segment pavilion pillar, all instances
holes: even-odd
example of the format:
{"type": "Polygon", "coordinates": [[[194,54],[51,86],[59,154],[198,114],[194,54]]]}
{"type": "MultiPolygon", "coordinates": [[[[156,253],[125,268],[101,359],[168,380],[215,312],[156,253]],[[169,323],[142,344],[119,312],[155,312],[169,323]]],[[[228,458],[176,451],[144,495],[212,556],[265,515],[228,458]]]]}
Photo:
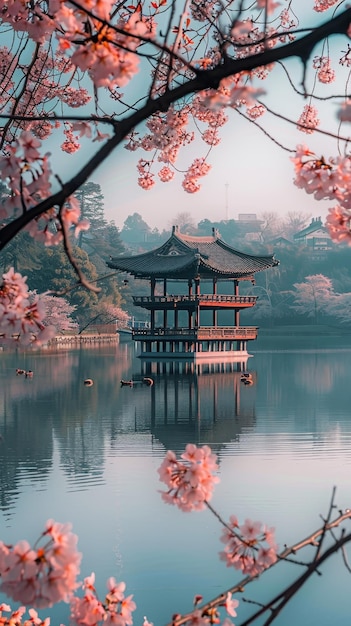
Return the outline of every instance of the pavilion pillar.
{"type": "MultiPolygon", "coordinates": [[[[212,322],[213,327],[217,327],[217,313],[218,313],[216,309],[214,309],[213,312],[213,324],[212,322]]],[[[213,281],[213,294],[214,296],[217,295],[217,278],[214,278],[213,281]]]]}
{"type": "MultiPolygon", "coordinates": [[[[166,328],[167,328],[168,323],[167,314],[167,309],[164,310],[163,321],[163,327],[166,328]]],[[[167,294],[167,278],[164,278],[163,283],[163,294],[166,298],[167,294]]]]}
{"type": "MultiPolygon", "coordinates": [[[[192,308],[190,304],[191,303],[189,303],[188,320],[188,327],[190,330],[193,326],[193,319],[192,308]]],[[[188,292],[189,300],[191,300],[192,294],[192,287],[193,285],[192,280],[188,280],[188,292]]]]}
{"type": "MultiPolygon", "coordinates": [[[[151,278],[150,287],[150,292],[151,298],[152,300],[155,296],[155,292],[156,282],[155,278],[151,278]]],[[[151,329],[154,329],[155,327],[155,311],[153,308],[151,311],[150,319],[150,323],[151,329]]]]}
{"type": "Polygon", "coordinates": [[[178,310],[176,307],[174,310],[174,328],[178,329],[178,310]]]}
{"type": "Polygon", "coordinates": [[[199,328],[200,322],[200,297],[199,299],[200,293],[200,278],[196,277],[194,283],[195,281],[195,291],[196,301],[195,322],[195,327],[199,328]]]}
{"type": "Polygon", "coordinates": [[[192,313],[190,309],[188,312],[188,328],[191,329],[192,327],[192,320],[193,322],[192,313]]]}
{"type": "MultiPolygon", "coordinates": [[[[235,309],[234,312],[234,326],[238,327],[240,324],[240,318],[239,309],[235,309]]],[[[234,296],[239,296],[239,284],[238,280],[234,280],[234,296]]]]}

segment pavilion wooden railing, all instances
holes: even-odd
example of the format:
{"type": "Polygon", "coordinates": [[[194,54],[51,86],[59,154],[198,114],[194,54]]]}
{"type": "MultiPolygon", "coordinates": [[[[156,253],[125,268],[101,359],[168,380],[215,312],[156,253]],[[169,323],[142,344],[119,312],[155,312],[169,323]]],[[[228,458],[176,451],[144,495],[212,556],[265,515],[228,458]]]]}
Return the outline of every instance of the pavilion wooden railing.
{"type": "Polygon", "coordinates": [[[257,335],[258,327],[204,327],[188,329],[190,328],[166,328],[144,329],[139,329],[133,330],[133,338],[138,339],[138,338],[148,340],[154,338],[159,341],[161,338],[168,339],[178,339],[209,340],[215,340],[220,339],[224,340],[247,339],[256,339],[257,335]]]}
{"type": "Polygon", "coordinates": [[[207,302],[222,303],[245,304],[254,304],[257,300],[258,296],[238,296],[232,295],[210,294],[203,294],[197,295],[191,294],[193,295],[173,295],[151,296],[133,296],[133,301],[134,305],[139,306],[150,304],[167,304],[165,303],[173,304],[179,302],[183,303],[192,302],[207,302]]]}

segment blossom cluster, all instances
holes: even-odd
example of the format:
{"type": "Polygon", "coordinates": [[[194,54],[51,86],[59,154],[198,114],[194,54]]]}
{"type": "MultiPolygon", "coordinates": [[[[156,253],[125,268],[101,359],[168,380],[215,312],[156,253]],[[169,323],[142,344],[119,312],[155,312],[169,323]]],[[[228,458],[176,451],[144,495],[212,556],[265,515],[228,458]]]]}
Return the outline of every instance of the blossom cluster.
{"type": "Polygon", "coordinates": [[[3,603],[0,606],[0,626],[50,626],[50,618],[46,618],[42,620],[38,615],[37,611],[33,607],[28,610],[29,617],[24,618],[26,611],[26,607],[20,606],[18,609],[12,610],[10,605],[3,603]],[[6,612],[10,615],[5,615],[6,612]]]}
{"type": "Polygon", "coordinates": [[[320,82],[327,84],[335,81],[335,72],[332,68],[330,58],[325,56],[320,57],[316,56],[313,61],[313,67],[318,70],[317,73],[317,77],[320,82]]]}
{"type": "MultiPolygon", "coordinates": [[[[29,210],[39,202],[49,197],[51,193],[51,172],[48,160],[48,154],[42,157],[39,151],[42,142],[29,131],[23,131],[8,147],[6,156],[0,157],[0,171],[9,188],[9,193],[0,207],[0,218],[7,219],[29,210]]],[[[89,229],[89,221],[80,219],[80,208],[78,200],[70,196],[63,207],[54,207],[31,221],[27,229],[32,237],[48,245],[59,243],[63,237],[62,220],[68,229],[74,226],[76,237],[81,230],[89,229]]]]}
{"type": "MultiPolygon", "coordinates": [[[[229,120],[224,111],[226,107],[236,108],[245,107],[247,115],[250,119],[255,119],[265,113],[265,107],[257,102],[257,98],[264,93],[264,90],[255,88],[249,84],[254,74],[242,73],[234,77],[230,77],[221,80],[217,90],[205,90],[200,92],[188,103],[177,108],[173,106],[165,113],[158,112],[150,117],[146,124],[149,131],[140,138],[133,132],[129,137],[125,147],[129,150],[134,151],[138,149],[154,153],[151,159],[140,159],[137,166],[139,174],[138,183],[145,190],[151,189],[155,183],[154,175],[152,171],[155,161],[166,163],[158,172],[159,179],[163,182],[168,182],[174,178],[175,166],[181,148],[193,142],[195,138],[195,132],[187,129],[192,119],[196,121],[197,129],[203,141],[211,148],[220,143],[219,129],[229,120]]],[[[194,159],[185,172],[181,187],[188,193],[194,193],[200,190],[199,178],[207,175],[211,168],[206,157],[194,159]]]]}
{"type": "Polygon", "coordinates": [[[6,182],[9,189],[9,194],[0,207],[0,218],[5,219],[13,216],[23,211],[27,211],[30,207],[47,198],[51,192],[51,171],[48,159],[48,154],[42,156],[39,150],[41,146],[41,141],[28,131],[23,131],[7,148],[6,154],[0,158],[0,170],[2,174],[2,179],[6,182]]]}
{"type": "Polygon", "coordinates": [[[222,531],[221,541],[225,544],[225,548],[220,554],[221,559],[225,561],[228,567],[233,567],[252,577],[259,575],[263,570],[269,567],[277,561],[277,547],[275,541],[273,528],[268,528],[260,522],[255,522],[247,519],[244,524],[239,525],[237,518],[231,515],[229,523],[222,531]]]}
{"type": "Polygon", "coordinates": [[[326,199],[337,201],[337,205],[329,209],[329,214],[327,218],[327,225],[332,238],[337,241],[346,241],[351,245],[351,156],[341,156],[327,160],[323,157],[318,158],[306,145],[298,145],[296,155],[291,159],[294,163],[296,176],[294,181],[296,186],[305,190],[308,194],[312,194],[317,200],[326,199]]]}
{"type": "MultiPolygon", "coordinates": [[[[232,597],[232,592],[223,593],[223,600],[216,605],[212,605],[201,608],[197,608],[203,599],[201,595],[196,595],[194,599],[194,609],[185,623],[188,626],[207,626],[211,624],[221,624],[221,617],[219,609],[222,606],[225,610],[227,615],[234,618],[237,614],[235,609],[239,606],[239,601],[232,597]]],[[[227,616],[222,622],[222,626],[234,626],[227,616]]]]}
{"type": "Polygon", "coordinates": [[[124,13],[113,26],[108,23],[111,18],[114,0],[82,0],[79,11],[69,2],[62,0],[53,0],[49,3],[39,0],[32,3],[17,2],[17,0],[9,0],[2,11],[2,21],[10,24],[14,31],[27,32],[31,39],[42,44],[49,40],[55,32],[58,42],[60,51],[68,58],[73,66],[88,72],[96,87],[102,86],[125,85],[137,73],[139,61],[136,51],[144,39],[155,37],[155,23],[151,16],[144,17],[139,10],[124,13]]]}
{"type": "MultiPolygon", "coordinates": [[[[188,444],[183,454],[178,459],[173,451],[168,451],[158,471],[161,481],[168,486],[168,492],[161,492],[163,499],[168,503],[176,505],[185,512],[203,509],[211,498],[214,484],[220,479],[212,473],[218,469],[216,457],[208,446],[198,447],[194,444],[188,444]]],[[[224,550],[220,554],[221,559],[226,561],[227,565],[239,569],[245,574],[254,577],[273,564],[277,559],[277,548],[274,537],[274,529],[267,527],[260,522],[253,522],[248,519],[240,526],[235,516],[231,516],[228,524],[223,523],[221,541],[226,544],[224,550]]]]}
{"type": "Polygon", "coordinates": [[[52,326],[45,326],[43,322],[46,315],[46,310],[43,300],[37,295],[30,294],[25,278],[12,267],[8,272],[3,274],[3,281],[0,285],[0,335],[2,343],[26,345],[33,343],[40,345],[46,342],[55,335],[55,328],[52,326]]]}
{"type": "MultiPolygon", "coordinates": [[[[72,318],[72,315],[76,309],[76,306],[70,304],[66,298],[58,296],[50,295],[49,293],[45,293],[40,296],[41,301],[44,303],[45,309],[45,316],[44,320],[46,325],[52,325],[58,332],[67,331],[77,331],[78,327],[78,323],[72,318]]],[[[30,292],[31,299],[36,297],[36,292],[30,292]]]]}
{"type": "Polygon", "coordinates": [[[0,540],[0,590],[14,600],[33,607],[42,608],[49,607],[60,601],[69,601],[72,594],[78,587],[77,578],[79,571],[81,556],[77,549],[77,536],[72,533],[70,524],[62,524],[49,519],[39,540],[32,548],[28,542],[23,540],[12,546],[6,545],[0,540]]]}
{"type": "MultiPolygon", "coordinates": [[[[103,602],[99,600],[94,586],[95,578],[94,573],[84,579],[83,584],[77,582],[81,557],[76,548],[77,538],[70,530],[70,524],[62,524],[49,520],[39,542],[44,545],[37,545],[31,548],[27,541],[20,541],[14,546],[7,546],[0,541],[0,589],[13,599],[31,606],[28,610],[29,617],[25,617],[26,607],[22,606],[15,610],[5,603],[0,604],[0,626],[50,626],[50,618],[41,619],[33,607],[46,608],[63,600],[70,603],[70,623],[79,626],[95,626],[99,624],[107,626],[129,626],[133,624],[132,613],[137,608],[132,595],[124,595],[126,586],[124,582],[116,582],[112,576],[107,582],[108,591],[103,602]],[[84,591],[83,596],[79,597],[76,592],[81,586],[84,591]]],[[[145,620],[143,626],[153,626],[145,620]]]]}
{"type": "Polygon", "coordinates": [[[314,10],[318,12],[322,12],[326,11],[337,4],[338,0],[315,0],[314,9],[314,10]]]}
{"type": "Polygon", "coordinates": [[[314,106],[310,105],[305,105],[302,113],[298,121],[297,126],[298,130],[309,134],[313,133],[318,126],[320,122],[317,116],[318,112],[314,106]]]}
{"type": "Polygon", "coordinates": [[[126,596],[124,594],[126,586],[124,582],[118,582],[112,577],[108,578],[107,585],[108,592],[105,598],[104,602],[100,601],[97,595],[95,587],[95,575],[93,572],[90,576],[85,578],[83,585],[84,593],[83,597],[74,597],[71,599],[70,606],[71,611],[70,615],[72,624],[79,626],[96,626],[100,623],[109,626],[130,626],[133,624],[132,613],[137,608],[132,595],[126,596]]]}
{"type": "Polygon", "coordinates": [[[177,459],[176,454],[172,451],[168,451],[164,460],[158,470],[160,480],[165,483],[168,488],[167,492],[161,492],[163,500],[168,503],[178,506],[182,510],[188,512],[194,510],[202,510],[205,506],[206,502],[211,499],[214,486],[219,480],[214,473],[218,468],[216,461],[216,455],[212,453],[211,449],[207,446],[198,447],[193,444],[188,444],[184,452],[181,456],[181,460],[177,459]]]}

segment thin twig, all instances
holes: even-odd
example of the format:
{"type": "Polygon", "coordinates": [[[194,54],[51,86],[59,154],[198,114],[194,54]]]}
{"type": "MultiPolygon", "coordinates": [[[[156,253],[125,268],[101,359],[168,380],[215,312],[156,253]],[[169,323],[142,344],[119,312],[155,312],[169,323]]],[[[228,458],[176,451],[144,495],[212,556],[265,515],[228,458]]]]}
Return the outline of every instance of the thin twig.
{"type": "Polygon", "coordinates": [[[101,289],[92,285],[84,275],[74,257],[69,238],[69,234],[67,226],[61,214],[62,210],[62,207],[60,207],[58,218],[62,229],[63,239],[63,243],[64,249],[69,260],[79,279],[79,284],[84,287],[95,293],[100,293],[101,289]]]}

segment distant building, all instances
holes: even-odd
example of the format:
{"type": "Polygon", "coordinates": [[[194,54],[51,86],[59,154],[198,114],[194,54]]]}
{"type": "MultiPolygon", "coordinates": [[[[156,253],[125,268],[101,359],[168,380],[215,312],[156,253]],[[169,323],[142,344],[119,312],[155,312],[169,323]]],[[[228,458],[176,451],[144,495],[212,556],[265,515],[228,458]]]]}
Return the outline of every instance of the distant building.
{"type": "Polygon", "coordinates": [[[282,236],[279,236],[269,241],[269,244],[273,246],[275,248],[292,248],[294,244],[293,242],[292,242],[288,239],[282,236]]]}
{"type": "Polygon", "coordinates": [[[333,247],[331,238],[327,228],[322,223],[321,217],[313,218],[312,219],[311,223],[305,228],[298,232],[294,236],[294,243],[300,245],[306,246],[312,253],[316,253],[329,250],[333,247]]]}
{"type": "Polygon", "coordinates": [[[238,220],[242,222],[256,222],[260,220],[257,220],[257,215],[254,213],[242,213],[238,215],[238,220]]]}
{"type": "Polygon", "coordinates": [[[245,240],[250,241],[263,242],[262,229],[263,220],[258,219],[256,213],[240,213],[238,216],[238,220],[236,220],[236,224],[241,235],[245,240]]]}

